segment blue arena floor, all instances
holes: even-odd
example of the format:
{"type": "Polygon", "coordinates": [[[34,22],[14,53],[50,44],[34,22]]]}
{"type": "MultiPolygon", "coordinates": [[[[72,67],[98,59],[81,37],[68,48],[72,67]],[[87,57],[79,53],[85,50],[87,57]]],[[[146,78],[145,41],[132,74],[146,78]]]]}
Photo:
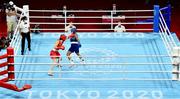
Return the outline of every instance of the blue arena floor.
{"type": "MultiPolygon", "coordinates": [[[[78,65],[71,68],[65,65],[62,67],[62,71],[108,71],[108,73],[97,72],[79,73],[54,73],[53,77],[48,76],[47,73],[16,73],[16,78],[19,79],[23,78],[46,79],[46,80],[11,81],[20,87],[21,87],[25,84],[31,84],[33,88],[27,91],[21,92],[20,93],[0,88],[0,99],[180,99],[180,81],[162,80],[158,80],[154,81],[150,80],[112,80],[115,79],[120,79],[124,78],[135,79],[172,79],[171,73],[131,73],[126,71],[172,71],[172,65],[164,65],[160,64],[154,65],[150,64],[140,65],[128,65],[128,63],[170,63],[169,57],[106,57],[104,56],[135,55],[168,55],[166,49],[162,40],[158,33],[79,33],[79,35],[82,45],[80,52],[84,58],[86,63],[108,63],[108,65],[78,65]],[[88,79],[86,80],[47,80],[47,79],[51,78],[71,78],[88,79]],[[109,71],[125,71],[121,73],[111,73],[109,71]],[[111,63],[123,63],[120,65],[111,65],[111,63]],[[104,80],[91,80],[93,79],[106,79],[104,80]],[[95,57],[87,57],[89,56],[97,56],[95,57]]],[[[48,56],[50,51],[53,47],[55,42],[60,34],[46,33],[42,33],[38,34],[32,34],[32,51],[26,51],[25,55],[46,55],[48,56]]],[[[52,61],[49,57],[16,57],[15,62],[18,63],[20,62],[25,63],[51,63],[52,61]]],[[[48,71],[50,67],[49,65],[16,65],[15,67],[16,71],[48,71]]],[[[69,39],[65,43],[66,51],[60,51],[62,56],[63,56],[62,63],[69,63],[65,56],[70,44],[69,39]]],[[[73,58],[77,64],[79,61],[74,54],[73,58]]],[[[54,71],[59,71],[61,70],[55,66],[54,71]]],[[[179,43],[174,33],[173,35],[177,42],[178,45],[179,43]]],[[[20,48],[19,51],[20,54],[20,48]]]]}

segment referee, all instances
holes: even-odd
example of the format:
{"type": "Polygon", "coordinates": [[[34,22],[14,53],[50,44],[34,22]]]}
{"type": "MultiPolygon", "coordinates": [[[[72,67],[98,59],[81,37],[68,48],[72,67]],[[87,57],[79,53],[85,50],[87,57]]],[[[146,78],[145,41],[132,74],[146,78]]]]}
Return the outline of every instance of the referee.
{"type": "Polygon", "coordinates": [[[24,55],[25,39],[27,39],[28,43],[28,48],[30,52],[31,50],[31,42],[30,31],[30,27],[27,21],[27,17],[25,16],[23,17],[22,17],[20,25],[20,32],[22,37],[21,50],[21,55],[24,55]]]}

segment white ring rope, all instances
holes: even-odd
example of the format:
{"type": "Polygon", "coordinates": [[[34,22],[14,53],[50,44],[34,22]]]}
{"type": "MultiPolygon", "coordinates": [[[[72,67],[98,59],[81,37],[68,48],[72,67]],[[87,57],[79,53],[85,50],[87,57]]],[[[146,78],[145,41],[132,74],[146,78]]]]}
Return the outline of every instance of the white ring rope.
{"type": "MultiPolygon", "coordinates": [[[[169,55],[170,56],[174,53],[171,52],[173,52],[173,48],[178,46],[177,45],[175,42],[174,38],[173,38],[171,33],[168,27],[167,26],[167,25],[163,16],[161,12],[162,11],[159,11],[160,15],[160,19],[159,17],[160,23],[159,22],[160,31],[160,35],[166,48],[169,55]]],[[[173,57],[170,57],[170,59],[173,64],[173,57]]]]}
{"type": "Polygon", "coordinates": [[[16,41],[18,44],[17,40],[18,42],[19,36],[19,27],[21,20],[21,19],[23,15],[23,14],[22,12],[18,21],[18,23],[14,32],[14,33],[11,43],[10,41],[10,46],[14,48],[15,46],[16,41]]]}
{"type": "Polygon", "coordinates": [[[166,7],[161,8],[160,11],[162,11],[167,9],[170,8],[166,6],[166,7]]]}
{"type": "MultiPolygon", "coordinates": [[[[163,40],[164,40],[164,44],[166,45],[168,51],[171,52],[172,48],[172,45],[168,43],[168,41],[164,33],[163,34],[163,29],[161,25],[159,25],[160,29],[162,32],[160,34],[163,40]]],[[[171,55],[171,53],[168,54],[171,55]]]]}
{"type": "MultiPolygon", "coordinates": [[[[165,42],[167,42],[165,38],[164,40],[162,33],[160,33],[160,35],[165,46],[167,52],[169,56],[171,56],[172,55],[168,46],[170,46],[165,42]]],[[[173,64],[173,60],[172,57],[170,57],[170,59],[173,64]]],[[[161,31],[162,31],[162,28],[160,24],[159,26],[161,31]]]]}
{"type": "MultiPolygon", "coordinates": [[[[31,16],[29,17],[33,19],[36,18],[42,18],[40,19],[44,18],[48,18],[57,19],[61,19],[68,18],[66,19],[71,18],[69,19],[76,18],[97,18],[95,19],[99,18],[104,19],[110,19],[111,17],[95,16],[78,16],[70,17],[66,16],[68,17],[59,16],[55,16],[51,15],[53,16],[31,16]]],[[[119,16],[115,17],[114,16],[111,18],[116,19],[124,19],[125,18],[126,19],[131,18],[129,19],[136,18],[149,18],[147,19],[152,18],[153,20],[154,16],[124,16],[124,18],[120,16],[118,17],[119,16]]]]}
{"type": "Polygon", "coordinates": [[[171,33],[168,27],[167,26],[167,25],[163,16],[160,10],[160,15],[162,18],[162,20],[168,33],[169,34],[172,41],[175,47],[177,47],[177,44],[175,42],[174,38],[173,38],[171,33]]]}
{"type": "MultiPolygon", "coordinates": [[[[142,58],[149,57],[174,57],[171,55],[172,56],[166,55],[111,55],[107,56],[103,55],[105,56],[100,55],[102,56],[92,55],[84,55],[83,58],[133,58],[142,57],[142,58]]],[[[40,57],[41,58],[46,57],[50,58],[51,57],[48,55],[10,55],[7,57],[35,57],[39,58],[40,57]]],[[[60,56],[63,57],[68,57],[66,56],[60,56]]],[[[55,56],[50,56],[52,57],[57,57],[55,56]]]]}
{"type": "MultiPolygon", "coordinates": [[[[75,25],[112,25],[112,24],[116,25],[119,23],[72,23],[75,25]]],[[[46,22],[30,22],[30,24],[37,24],[42,25],[40,24],[47,25],[64,25],[64,23],[60,23],[54,22],[55,23],[51,22],[52,23],[46,22]]],[[[130,22],[126,23],[120,23],[125,25],[128,24],[126,25],[132,24],[136,25],[143,24],[153,24],[153,22],[130,22]]],[[[67,22],[67,24],[68,24],[68,23],[67,22]]]]}
{"type": "Polygon", "coordinates": [[[168,35],[166,31],[167,30],[164,26],[161,19],[160,20],[160,28],[162,29],[159,29],[163,32],[161,32],[166,40],[167,40],[167,44],[168,43],[171,50],[173,49],[174,45],[172,44],[176,43],[172,41],[168,35]]]}
{"type": "MultiPolygon", "coordinates": [[[[87,13],[92,12],[96,13],[97,12],[102,12],[100,13],[105,12],[113,12],[113,10],[64,10],[66,11],[62,10],[29,10],[29,12],[48,12],[46,13],[55,12],[68,12],[66,13],[71,12],[80,12],[87,13]]],[[[152,12],[155,10],[116,10],[116,12],[152,12]]]]}
{"type": "MultiPolygon", "coordinates": [[[[53,71],[53,73],[173,73],[171,72],[176,73],[180,73],[180,71],[53,71]]],[[[22,70],[24,71],[8,71],[8,73],[48,73],[48,71],[26,71],[22,70]]]]}
{"type": "MultiPolygon", "coordinates": [[[[162,24],[159,24],[160,30],[161,30],[160,34],[162,39],[164,42],[166,48],[169,55],[172,55],[173,45],[171,42],[173,41],[170,41],[168,34],[167,34],[165,29],[163,29],[165,28],[160,25],[162,24]],[[168,42],[168,40],[169,40],[169,41],[168,42]]],[[[172,63],[173,61],[172,57],[171,59],[170,57],[171,61],[172,63]]],[[[161,20],[160,18],[160,22],[163,22],[161,20]]]]}
{"type": "MultiPolygon", "coordinates": [[[[98,18],[102,18],[102,20],[105,19],[110,19],[111,22],[109,23],[105,22],[107,23],[74,23],[72,24],[83,25],[111,25],[111,27],[107,29],[79,29],[77,30],[82,30],[86,31],[84,30],[93,31],[103,31],[114,30],[113,27],[115,26],[112,26],[118,23],[114,23],[113,19],[114,20],[117,19],[134,18],[149,18],[153,19],[154,16],[150,15],[152,16],[127,16],[123,15],[115,17],[113,15],[113,11],[111,10],[28,10],[31,12],[64,12],[65,14],[65,16],[59,15],[43,16],[30,16],[30,18],[47,18],[60,19],[60,18],[64,20],[65,21],[64,23],[60,22],[61,23],[56,22],[58,23],[40,22],[31,22],[30,24],[36,25],[34,24],[47,25],[59,25],[61,24],[66,26],[68,18],[98,18]],[[107,12],[110,11],[111,13],[111,15],[107,16],[104,15],[100,16],[66,16],[66,13],[71,12],[97,12],[95,13],[100,12],[107,12]]],[[[152,12],[155,10],[116,10],[116,12],[152,12]]],[[[142,24],[145,25],[151,25],[154,23],[152,22],[131,22],[127,23],[123,23],[123,24],[127,24],[142,25],[142,24]]],[[[136,29],[125,29],[128,31],[153,31],[153,29],[152,28],[146,29],[142,28],[138,29],[134,28],[136,29]]],[[[53,29],[48,29],[42,28],[44,29],[30,29],[33,30],[37,30],[44,31],[42,30],[49,31],[47,30],[52,31],[56,31],[60,30],[62,31],[66,30],[64,28],[62,29],[57,29],[59,28],[53,29]]]]}
{"type": "Polygon", "coordinates": [[[20,47],[21,43],[21,39],[22,39],[20,35],[18,43],[16,47],[15,54],[16,56],[18,53],[18,51],[20,47]]]}
{"type": "MultiPolygon", "coordinates": [[[[128,31],[152,31],[154,29],[125,29],[128,31]]],[[[31,28],[30,30],[66,30],[64,28],[62,29],[63,28],[57,29],[58,28],[54,29],[50,29],[46,28],[40,29],[35,29],[31,28]]],[[[113,29],[76,29],[79,30],[93,30],[97,31],[108,30],[115,30],[113,29]]]]}
{"type": "Polygon", "coordinates": [[[152,79],[148,78],[150,79],[144,78],[18,78],[16,79],[9,79],[12,80],[17,80],[21,81],[32,80],[32,81],[39,80],[69,80],[78,81],[76,80],[85,81],[96,81],[94,80],[101,81],[105,81],[120,80],[124,80],[137,81],[135,80],[140,81],[167,81],[178,80],[176,79],[159,79],[161,78],[157,79],[152,79]]]}
{"type": "Polygon", "coordinates": [[[141,66],[145,65],[149,66],[147,65],[155,65],[153,66],[158,65],[174,65],[171,63],[153,63],[155,62],[151,63],[150,62],[148,63],[73,63],[75,64],[67,63],[7,63],[10,65],[35,65],[33,66],[38,65],[94,65],[99,66],[103,65],[101,66],[110,65],[118,65],[116,66],[120,65],[118,66],[127,65],[143,65],[141,66]]]}

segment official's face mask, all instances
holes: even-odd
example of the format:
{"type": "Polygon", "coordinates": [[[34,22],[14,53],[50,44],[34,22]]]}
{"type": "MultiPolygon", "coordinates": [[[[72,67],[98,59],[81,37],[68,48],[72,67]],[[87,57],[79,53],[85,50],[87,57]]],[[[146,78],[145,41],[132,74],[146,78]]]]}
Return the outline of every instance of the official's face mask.
{"type": "Polygon", "coordinates": [[[24,20],[24,24],[27,24],[28,23],[27,20],[24,20]]]}

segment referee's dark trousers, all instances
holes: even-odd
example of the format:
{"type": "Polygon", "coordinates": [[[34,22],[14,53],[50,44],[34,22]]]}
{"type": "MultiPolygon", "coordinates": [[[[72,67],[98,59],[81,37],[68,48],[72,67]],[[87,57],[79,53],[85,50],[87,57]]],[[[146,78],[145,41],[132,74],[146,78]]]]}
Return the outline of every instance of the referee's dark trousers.
{"type": "Polygon", "coordinates": [[[21,54],[24,55],[25,41],[26,38],[28,42],[28,48],[30,52],[31,50],[31,41],[30,32],[26,33],[21,32],[22,37],[21,46],[21,54]]]}

